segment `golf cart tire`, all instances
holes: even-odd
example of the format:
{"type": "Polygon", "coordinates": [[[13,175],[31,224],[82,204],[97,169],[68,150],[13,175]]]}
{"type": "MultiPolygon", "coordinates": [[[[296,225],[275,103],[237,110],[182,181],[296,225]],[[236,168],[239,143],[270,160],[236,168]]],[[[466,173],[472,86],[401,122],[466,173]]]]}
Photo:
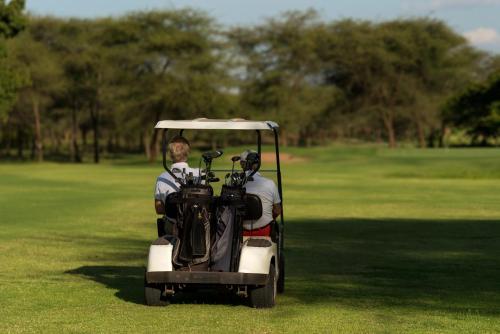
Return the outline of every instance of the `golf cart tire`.
{"type": "Polygon", "coordinates": [[[149,306],[168,306],[170,303],[170,297],[168,297],[163,294],[163,290],[164,284],[148,284],[145,280],[144,286],[144,290],[145,304],[149,306]]]}
{"type": "Polygon", "coordinates": [[[280,257],[279,264],[279,275],[277,283],[277,293],[281,293],[280,294],[284,293],[285,289],[285,255],[282,253],[280,257]]]}
{"type": "Polygon", "coordinates": [[[250,289],[249,293],[249,297],[250,305],[255,308],[272,308],[275,304],[275,300],[277,285],[276,274],[274,264],[270,264],[270,268],[268,278],[266,285],[250,289]]]}

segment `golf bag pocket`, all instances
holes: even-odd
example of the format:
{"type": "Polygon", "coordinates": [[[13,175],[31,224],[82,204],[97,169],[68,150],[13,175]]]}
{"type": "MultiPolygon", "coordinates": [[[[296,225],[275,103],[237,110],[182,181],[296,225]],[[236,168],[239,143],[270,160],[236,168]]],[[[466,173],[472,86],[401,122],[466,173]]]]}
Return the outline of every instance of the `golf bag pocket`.
{"type": "Polygon", "coordinates": [[[240,246],[242,239],[242,230],[241,221],[245,211],[245,192],[243,188],[223,185],[216,212],[217,224],[214,243],[211,250],[211,269],[215,271],[236,271],[239,255],[240,246]]]}
{"type": "Polygon", "coordinates": [[[211,269],[214,271],[223,271],[225,272],[230,271],[231,259],[232,246],[234,231],[234,210],[227,206],[218,209],[217,222],[215,241],[211,250],[211,269]]]}
{"type": "Polygon", "coordinates": [[[174,255],[173,262],[179,267],[187,267],[209,261],[211,232],[210,224],[211,214],[210,212],[213,195],[213,191],[211,187],[200,185],[196,186],[188,186],[182,187],[178,198],[177,231],[178,231],[179,245],[178,251],[174,251],[174,255]]]}
{"type": "Polygon", "coordinates": [[[184,215],[183,230],[183,236],[180,248],[179,259],[182,261],[195,264],[208,260],[208,254],[210,239],[210,226],[209,213],[205,207],[195,204],[188,208],[184,215]]]}

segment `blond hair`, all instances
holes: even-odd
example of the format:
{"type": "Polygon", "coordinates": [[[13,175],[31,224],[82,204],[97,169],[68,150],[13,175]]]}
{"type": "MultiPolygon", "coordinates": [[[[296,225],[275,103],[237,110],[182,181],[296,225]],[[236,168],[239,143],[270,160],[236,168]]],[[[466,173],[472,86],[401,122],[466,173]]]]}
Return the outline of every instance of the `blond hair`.
{"type": "Polygon", "coordinates": [[[190,151],[190,145],[189,143],[184,137],[180,136],[175,136],[169,143],[168,148],[170,157],[174,163],[179,162],[186,162],[188,158],[190,151]]]}

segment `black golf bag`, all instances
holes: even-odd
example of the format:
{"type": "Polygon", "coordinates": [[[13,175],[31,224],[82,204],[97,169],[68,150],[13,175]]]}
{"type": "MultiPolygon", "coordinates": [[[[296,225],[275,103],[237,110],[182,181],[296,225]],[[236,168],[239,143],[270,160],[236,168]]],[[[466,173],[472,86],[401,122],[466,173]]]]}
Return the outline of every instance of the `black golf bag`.
{"type": "Polygon", "coordinates": [[[197,270],[208,270],[208,261],[210,257],[210,249],[212,232],[211,223],[212,219],[213,195],[213,190],[211,186],[199,185],[183,185],[179,191],[168,196],[166,203],[167,209],[167,217],[174,222],[173,233],[177,240],[174,249],[172,261],[177,268],[182,270],[182,268],[190,269],[195,265],[197,270]]]}

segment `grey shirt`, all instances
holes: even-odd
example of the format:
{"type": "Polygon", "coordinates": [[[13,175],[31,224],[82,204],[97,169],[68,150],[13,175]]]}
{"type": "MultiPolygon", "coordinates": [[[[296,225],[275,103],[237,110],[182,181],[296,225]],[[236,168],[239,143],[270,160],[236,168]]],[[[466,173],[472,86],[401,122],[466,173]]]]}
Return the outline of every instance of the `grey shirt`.
{"type": "MultiPolygon", "coordinates": [[[[157,179],[155,187],[154,196],[155,200],[159,200],[164,203],[166,198],[168,194],[179,191],[180,189],[180,184],[167,172],[163,172],[157,179]]],[[[186,175],[191,171],[195,177],[199,175],[199,168],[190,168],[186,162],[179,162],[171,164],[171,169],[177,169],[182,172],[183,170],[186,175]]],[[[177,177],[181,178],[183,174],[179,172],[173,174],[177,176],[177,177]]]]}
{"type": "Polygon", "coordinates": [[[274,182],[270,179],[263,177],[258,171],[253,177],[253,181],[247,182],[245,186],[247,193],[258,195],[262,203],[262,214],[261,219],[244,221],[243,224],[244,229],[248,230],[261,228],[270,223],[273,219],[272,213],[273,205],[281,203],[281,201],[278,190],[274,182]]]}

